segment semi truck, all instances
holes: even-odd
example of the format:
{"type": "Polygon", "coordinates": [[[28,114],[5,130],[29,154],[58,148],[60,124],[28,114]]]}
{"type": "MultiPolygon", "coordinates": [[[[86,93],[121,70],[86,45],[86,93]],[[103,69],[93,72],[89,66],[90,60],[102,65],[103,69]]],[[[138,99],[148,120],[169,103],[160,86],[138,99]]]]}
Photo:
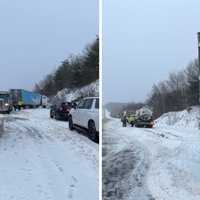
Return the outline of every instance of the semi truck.
{"type": "Polygon", "coordinates": [[[43,108],[47,108],[48,106],[48,104],[49,100],[47,96],[43,95],[41,97],[41,105],[43,108]]]}
{"type": "Polygon", "coordinates": [[[35,108],[40,106],[41,105],[41,101],[42,97],[39,93],[31,92],[26,90],[20,89],[11,89],[10,92],[10,96],[13,106],[15,109],[28,108],[35,108]]]}
{"type": "Polygon", "coordinates": [[[3,114],[8,114],[12,111],[13,105],[12,107],[12,102],[10,97],[10,93],[7,91],[0,91],[0,113],[3,114]]]}

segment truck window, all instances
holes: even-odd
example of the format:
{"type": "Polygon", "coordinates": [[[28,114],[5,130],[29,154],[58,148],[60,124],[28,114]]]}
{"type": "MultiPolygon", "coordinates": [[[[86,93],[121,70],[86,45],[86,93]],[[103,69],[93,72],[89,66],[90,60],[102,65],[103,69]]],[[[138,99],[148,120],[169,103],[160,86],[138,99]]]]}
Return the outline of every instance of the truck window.
{"type": "Polygon", "coordinates": [[[95,106],[96,109],[99,109],[99,99],[96,99],[95,106]]]}
{"type": "Polygon", "coordinates": [[[78,105],[77,108],[79,109],[83,109],[84,107],[84,105],[85,101],[83,100],[81,100],[78,105]]]}
{"type": "Polygon", "coordinates": [[[93,99],[86,99],[84,105],[84,109],[91,109],[93,101],[93,99]]]}

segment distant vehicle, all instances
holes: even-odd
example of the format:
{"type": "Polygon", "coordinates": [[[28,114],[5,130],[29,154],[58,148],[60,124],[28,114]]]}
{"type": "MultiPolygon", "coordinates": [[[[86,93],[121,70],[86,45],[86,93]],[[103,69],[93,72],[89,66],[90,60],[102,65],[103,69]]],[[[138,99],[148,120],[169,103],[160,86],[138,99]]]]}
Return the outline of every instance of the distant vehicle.
{"type": "Polygon", "coordinates": [[[40,106],[41,104],[41,95],[39,93],[31,92],[26,90],[20,89],[11,89],[10,92],[10,94],[13,106],[15,109],[28,108],[35,108],[40,106]]]}
{"type": "Polygon", "coordinates": [[[5,114],[9,114],[11,112],[13,107],[12,108],[12,103],[10,97],[10,93],[6,91],[0,91],[0,113],[5,114]]]}
{"type": "Polygon", "coordinates": [[[137,117],[136,117],[135,113],[131,112],[130,111],[127,115],[127,122],[133,127],[135,125],[137,117]]]}
{"type": "Polygon", "coordinates": [[[99,138],[99,98],[97,97],[87,97],[89,98],[84,98],[84,99],[80,101],[76,108],[75,108],[70,111],[69,118],[69,128],[70,130],[77,129],[83,129],[88,131],[89,136],[93,141],[98,142],[99,138]]]}
{"type": "Polygon", "coordinates": [[[136,118],[135,123],[134,123],[136,127],[142,127],[149,128],[153,128],[154,123],[153,120],[153,113],[149,108],[145,107],[142,108],[136,111],[136,118]]]}
{"type": "Polygon", "coordinates": [[[52,105],[50,109],[50,116],[51,118],[55,118],[57,120],[64,120],[68,121],[69,115],[70,109],[71,111],[72,106],[71,102],[63,102],[57,105],[52,105]]]}
{"type": "Polygon", "coordinates": [[[41,98],[41,105],[43,108],[47,108],[48,106],[48,97],[44,95],[42,95],[41,98]]]}

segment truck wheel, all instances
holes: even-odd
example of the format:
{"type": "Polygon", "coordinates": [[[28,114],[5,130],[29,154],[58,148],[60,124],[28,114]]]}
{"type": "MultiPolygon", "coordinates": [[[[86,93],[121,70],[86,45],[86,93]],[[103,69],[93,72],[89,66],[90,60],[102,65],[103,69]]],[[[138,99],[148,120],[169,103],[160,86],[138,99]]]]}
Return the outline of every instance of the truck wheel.
{"type": "Polygon", "coordinates": [[[58,114],[56,112],[54,115],[56,120],[59,120],[60,118],[58,114]]]}
{"type": "Polygon", "coordinates": [[[96,130],[96,127],[94,122],[92,121],[91,120],[88,124],[88,129],[89,137],[92,141],[97,142],[98,142],[99,139],[98,134],[96,130]]]}
{"type": "Polygon", "coordinates": [[[50,111],[50,118],[53,118],[53,115],[50,111]]]}
{"type": "Polygon", "coordinates": [[[73,119],[72,121],[72,116],[69,116],[69,120],[68,118],[69,123],[68,121],[69,128],[71,131],[74,130],[73,119]]]}

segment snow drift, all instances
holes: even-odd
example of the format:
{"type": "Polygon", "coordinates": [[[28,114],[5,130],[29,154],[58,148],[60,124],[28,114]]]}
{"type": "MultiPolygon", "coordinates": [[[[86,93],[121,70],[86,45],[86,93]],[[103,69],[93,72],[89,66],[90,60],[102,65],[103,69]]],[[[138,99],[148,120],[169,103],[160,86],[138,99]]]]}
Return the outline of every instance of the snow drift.
{"type": "Polygon", "coordinates": [[[99,96],[99,80],[94,81],[96,82],[92,82],[92,83],[81,88],[72,89],[66,88],[58,92],[56,96],[53,98],[53,102],[64,101],[72,101],[83,97],[92,96],[99,96]]]}
{"type": "Polygon", "coordinates": [[[171,112],[163,114],[161,117],[156,120],[156,126],[172,126],[175,128],[182,128],[193,129],[197,129],[199,128],[200,112],[200,107],[194,106],[182,111],[176,112],[171,112]]]}

